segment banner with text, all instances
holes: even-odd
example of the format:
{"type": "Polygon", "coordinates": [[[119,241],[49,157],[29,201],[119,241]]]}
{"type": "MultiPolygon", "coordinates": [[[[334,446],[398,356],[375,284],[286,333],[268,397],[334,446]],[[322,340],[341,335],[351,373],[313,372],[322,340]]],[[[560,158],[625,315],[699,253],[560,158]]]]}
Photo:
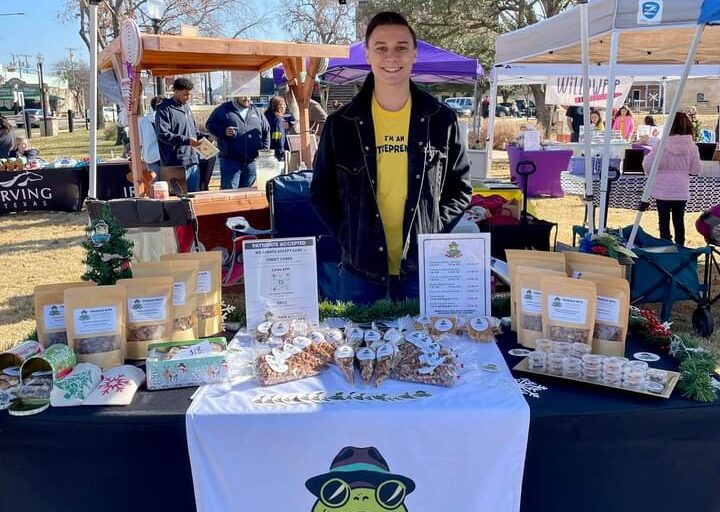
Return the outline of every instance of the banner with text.
{"type": "MultiPolygon", "coordinates": [[[[566,75],[547,78],[546,85],[545,103],[553,105],[583,106],[583,76],[566,75]]],[[[604,76],[590,76],[590,107],[605,108],[607,100],[609,80],[604,76]]],[[[616,77],[615,93],[613,105],[616,109],[623,106],[633,84],[633,77],[616,77]]]]}

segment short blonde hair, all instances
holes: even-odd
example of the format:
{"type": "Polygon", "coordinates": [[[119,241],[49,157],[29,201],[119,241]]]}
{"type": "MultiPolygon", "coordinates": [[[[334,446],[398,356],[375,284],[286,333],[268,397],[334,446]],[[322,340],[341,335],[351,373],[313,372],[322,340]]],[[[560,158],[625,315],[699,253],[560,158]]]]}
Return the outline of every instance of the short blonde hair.
{"type": "Polygon", "coordinates": [[[28,146],[31,146],[30,141],[27,137],[21,136],[16,136],[13,142],[13,144],[11,150],[17,150],[20,144],[24,142],[28,143],[28,146]]]}

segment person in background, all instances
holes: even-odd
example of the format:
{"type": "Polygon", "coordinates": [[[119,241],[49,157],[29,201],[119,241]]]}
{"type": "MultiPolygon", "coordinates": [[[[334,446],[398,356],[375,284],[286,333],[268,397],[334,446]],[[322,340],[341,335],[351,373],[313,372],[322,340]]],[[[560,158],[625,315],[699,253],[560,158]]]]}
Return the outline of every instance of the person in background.
{"type": "Polygon", "coordinates": [[[218,141],[221,178],[221,189],[250,188],[255,183],[256,177],[255,161],[258,156],[260,150],[270,149],[270,127],[266,117],[251,102],[249,96],[238,96],[229,101],[223,103],[213,110],[206,122],[207,130],[216,137],[218,141]]]}
{"type": "Polygon", "coordinates": [[[622,106],[613,117],[612,129],[620,132],[624,139],[631,140],[635,127],[632,113],[627,106],[622,106]]]}
{"type": "Polygon", "coordinates": [[[418,233],[451,233],[468,206],[472,193],[469,162],[457,117],[453,110],[416,86],[410,79],[413,64],[417,58],[417,37],[403,16],[395,12],[381,12],[371,19],[366,29],[365,54],[372,71],[366,78],[361,90],[350,103],[328,117],[315,158],[310,193],[311,201],[319,217],[336,238],[341,249],[341,267],[339,277],[340,299],[365,305],[386,297],[396,300],[419,297],[418,233]]]}
{"type": "Polygon", "coordinates": [[[591,111],[590,119],[591,125],[593,130],[599,132],[604,131],[605,127],[602,116],[601,112],[597,110],[591,111]]]}
{"type": "Polygon", "coordinates": [[[490,107],[490,97],[486,95],[483,99],[481,103],[481,114],[483,118],[487,118],[489,117],[490,107]]]}
{"type": "Polygon", "coordinates": [[[571,133],[571,142],[578,142],[579,140],[580,126],[584,124],[583,107],[581,106],[570,106],[566,108],[566,119],[568,128],[571,133]]]}
{"type": "Polygon", "coordinates": [[[695,141],[702,142],[703,140],[702,133],[701,135],[702,126],[698,116],[697,108],[694,106],[690,106],[686,111],[686,113],[691,122],[693,126],[694,132],[694,137],[695,141]]]}
{"type": "MultiPolygon", "coordinates": [[[[694,129],[691,121],[685,113],[679,111],[676,115],[670,131],[663,157],[657,168],[657,175],[652,190],[652,195],[656,200],[658,214],[660,238],[673,241],[670,230],[670,220],[672,216],[676,244],[683,246],[685,242],[684,216],[686,203],[689,198],[689,175],[697,175],[701,169],[699,150],[693,138],[694,129]]],[[[643,160],[643,167],[646,173],[650,171],[658,148],[654,148],[643,160]]]]}
{"type": "Polygon", "coordinates": [[[143,160],[148,170],[155,173],[155,177],[160,176],[160,154],[158,146],[158,142],[155,130],[155,116],[157,108],[164,99],[162,96],[154,96],[150,102],[151,110],[142,117],[139,122],[139,136],[143,160]]]}
{"type": "Polygon", "coordinates": [[[646,115],[644,119],[644,124],[648,126],[656,126],[656,123],[654,117],[650,115],[646,115]]]}
{"type": "Polygon", "coordinates": [[[14,136],[13,129],[10,123],[6,117],[0,115],[0,158],[8,158],[14,142],[14,136]]]}
{"type": "Polygon", "coordinates": [[[308,110],[309,116],[310,131],[315,134],[318,138],[321,136],[323,128],[327,119],[328,115],[319,102],[318,102],[310,98],[308,110]]]}
{"type": "Polygon", "coordinates": [[[24,137],[16,137],[13,144],[12,148],[9,153],[9,158],[25,157],[28,159],[33,159],[37,158],[39,154],[39,149],[33,148],[29,139],[23,136],[24,137]]]}
{"type": "Polygon", "coordinates": [[[175,79],[173,85],[173,96],[162,101],[155,111],[155,128],[160,156],[161,166],[184,166],[188,192],[194,192],[199,190],[200,182],[198,153],[191,148],[200,146],[199,139],[207,135],[199,132],[192,112],[189,103],[194,85],[192,81],[182,77],[175,79]]]}
{"type": "Polygon", "coordinates": [[[284,168],[285,156],[285,151],[290,150],[286,134],[287,122],[284,117],[287,107],[285,100],[279,96],[273,96],[270,100],[268,107],[265,113],[270,129],[270,149],[273,149],[276,157],[280,163],[281,173],[284,168]]]}

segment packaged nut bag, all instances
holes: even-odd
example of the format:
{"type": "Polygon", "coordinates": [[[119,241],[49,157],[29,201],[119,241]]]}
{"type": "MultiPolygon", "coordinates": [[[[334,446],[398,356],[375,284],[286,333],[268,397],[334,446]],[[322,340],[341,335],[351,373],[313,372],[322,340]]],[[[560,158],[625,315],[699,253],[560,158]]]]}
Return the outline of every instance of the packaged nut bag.
{"type": "Polygon", "coordinates": [[[512,330],[519,332],[517,322],[517,305],[519,298],[519,289],[516,285],[515,274],[519,266],[533,267],[537,268],[565,273],[566,269],[565,257],[565,253],[537,251],[533,250],[524,250],[506,249],[506,253],[511,284],[511,317],[512,321],[511,326],[512,330]]]}
{"type": "Polygon", "coordinates": [[[385,342],[376,350],[376,361],[374,374],[376,387],[379,387],[390,375],[394,365],[396,352],[395,342],[385,342]]]}
{"type": "Polygon", "coordinates": [[[434,316],[431,323],[430,328],[430,333],[435,336],[441,336],[445,334],[452,333],[455,331],[456,327],[455,328],[456,320],[454,317],[434,316]]]}
{"type": "Polygon", "coordinates": [[[36,286],[34,290],[34,299],[35,315],[38,341],[46,348],[56,343],[69,344],[65,325],[64,302],[64,290],[72,288],[95,286],[95,282],[83,282],[64,283],[36,286]]]}
{"type": "Polygon", "coordinates": [[[482,342],[495,342],[496,340],[494,333],[499,324],[499,322],[494,317],[479,316],[471,318],[467,328],[467,332],[470,338],[482,342]]]}
{"type": "Polygon", "coordinates": [[[625,278],[625,267],[619,263],[616,259],[599,255],[569,251],[564,253],[565,257],[567,275],[570,277],[579,277],[579,274],[590,272],[621,278],[625,278]]]}
{"type": "Polygon", "coordinates": [[[591,344],[595,321],[597,295],[595,283],[591,281],[547,275],[542,275],[541,280],[542,301],[543,309],[543,337],[558,341],[591,344]]]}
{"type": "Polygon", "coordinates": [[[436,343],[431,343],[414,357],[405,359],[394,366],[391,372],[391,379],[448,387],[452,387],[459,377],[457,360],[451,351],[441,347],[436,343]]]}
{"type": "Polygon", "coordinates": [[[173,329],[173,296],[174,282],[172,276],[164,277],[120,279],[117,284],[126,288],[127,318],[127,359],[138,360],[146,358],[149,343],[154,342],[171,341],[173,329]]]}
{"type": "Polygon", "coordinates": [[[519,266],[516,270],[513,280],[513,291],[518,297],[517,310],[518,324],[517,329],[518,343],[529,348],[535,348],[535,340],[543,337],[543,304],[541,286],[541,276],[552,275],[559,277],[565,277],[564,271],[552,271],[531,267],[519,266]]]}
{"type": "Polygon", "coordinates": [[[92,363],[106,369],[124,364],[126,345],[126,291],[123,286],[111,285],[107,286],[72,288],[64,290],[65,320],[69,346],[77,356],[77,362],[92,363]]]}
{"type": "Polygon", "coordinates": [[[313,343],[307,338],[299,337],[294,339],[292,343],[285,343],[282,348],[274,348],[269,351],[260,351],[256,358],[255,371],[256,377],[259,383],[264,386],[273,385],[314,376],[322,372],[326,367],[326,363],[306,349],[313,343]]]}
{"type": "Polygon", "coordinates": [[[627,280],[615,277],[610,277],[599,273],[583,272],[581,279],[595,282],[597,293],[597,302],[595,323],[592,346],[592,352],[610,356],[624,356],[629,317],[630,286],[627,280]]]}
{"type": "Polygon", "coordinates": [[[336,364],[347,381],[347,382],[354,385],[354,367],[355,351],[351,345],[341,345],[337,347],[334,355],[334,359],[336,364]]]}
{"type": "Polygon", "coordinates": [[[204,252],[196,252],[161,255],[161,261],[188,260],[197,260],[199,265],[197,277],[197,333],[197,337],[210,337],[222,331],[222,296],[221,283],[222,253],[218,251],[208,251],[204,252]]]}
{"type": "Polygon", "coordinates": [[[362,380],[365,385],[369,385],[372,380],[373,374],[374,372],[376,355],[374,349],[367,347],[363,347],[356,352],[356,356],[360,370],[362,380]]]}
{"type": "Polygon", "coordinates": [[[167,261],[132,263],[133,277],[165,277],[169,276],[173,278],[173,328],[172,341],[185,341],[197,339],[197,300],[196,296],[197,276],[199,265],[197,260],[169,260],[167,261]]]}

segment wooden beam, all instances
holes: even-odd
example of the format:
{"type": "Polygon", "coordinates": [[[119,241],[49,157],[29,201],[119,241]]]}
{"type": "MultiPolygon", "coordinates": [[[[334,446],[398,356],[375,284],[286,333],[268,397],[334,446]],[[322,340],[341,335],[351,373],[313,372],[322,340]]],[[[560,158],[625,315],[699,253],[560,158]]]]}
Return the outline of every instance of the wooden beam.
{"type": "Polygon", "coordinates": [[[297,80],[289,83],[291,89],[298,104],[299,114],[300,145],[301,149],[301,159],[308,167],[312,165],[310,141],[309,137],[310,133],[309,116],[309,103],[310,95],[305,86],[305,82],[300,82],[300,79],[305,75],[305,81],[310,80],[314,80],[314,78],[308,76],[306,62],[305,58],[295,58],[293,64],[294,68],[297,72],[297,80]]]}
{"type": "Polygon", "coordinates": [[[233,213],[252,210],[259,210],[268,208],[268,202],[264,192],[253,188],[218,191],[202,192],[193,193],[192,198],[193,209],[198,217],[209,215],[233,213]]]}
{"type": "Polygon", "coordinates": [[[132,90],[131,101],[129,111],[128,121],[131,155],[131,160],[130,164],[132,173],[135,197],[146,197],[150,194],[147,186],[149,181],[145,179],[144,168],[142,163],[138,121],[140,104],[139,100],[142,93],[141,80],[138,70],[132,85],[132,90]]]}

